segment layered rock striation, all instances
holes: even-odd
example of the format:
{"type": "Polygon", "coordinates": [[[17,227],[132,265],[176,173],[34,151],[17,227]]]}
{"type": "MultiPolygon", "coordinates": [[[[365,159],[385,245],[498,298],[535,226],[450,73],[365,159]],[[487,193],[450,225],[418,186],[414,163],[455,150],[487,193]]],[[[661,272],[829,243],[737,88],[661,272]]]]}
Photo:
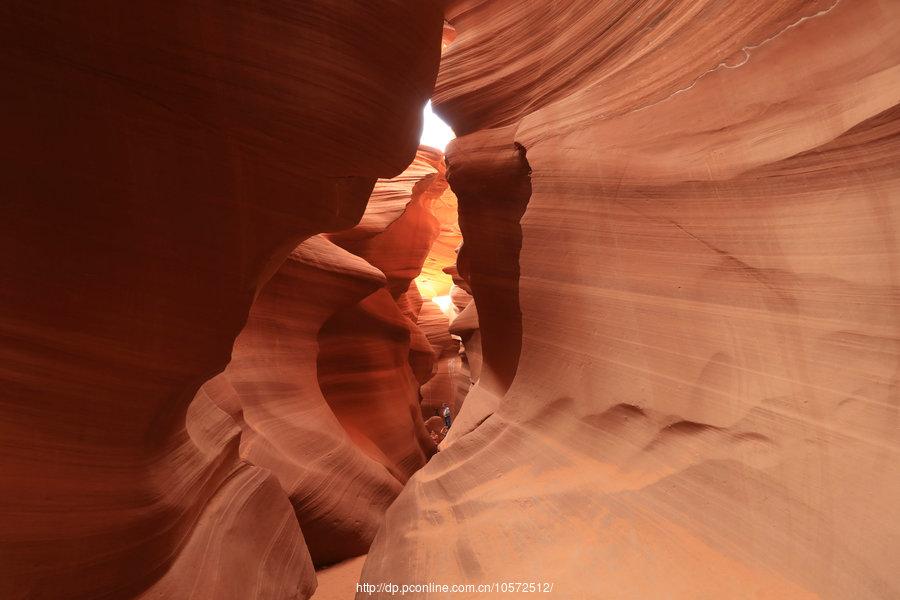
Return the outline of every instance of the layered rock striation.
{"type": "MultiPolygon", "coordinates": [[[[292,508],[282,490],[298,483],[242,460],[243,428],[213,401],[190,402],[204,382],[224,369],[254,299],[296,244],[315,233],[351,227],[360,219],[376,178],[398,175],[413,158],[420,111],[435,79],[443,22],[435,2],[317,0],[303,3],[135,5],[116,11],[103,2],[7,4],[0,11],[0,62],[5,77],[0,102],[4,132],[0,315],[3,357],[0,474],[0,597],[13,599],[68,598],[304,598],[313,590],[311,563],[292,508]]],[[[276,397],[284,393],[268,375],[255,382],[250,364],[244,384],[276,397]]],[[[282,436],[253,441],[262,454],[282,436]]],[[[254,412],[282,410],[275,402],[254,412]]]]}
{"type": "Polygon", "coordinates": [[[234,419],[242,428],[240,454],[244,462],[267,469],[275,475],[293,506],[314,565],[323,566],[366,553],[386,510],[409,478],[436,450],[421,415],[419,386],[433,376],[436,360],[434,349],[416,323],[422,301],[415,302],[413,282],[440,231],[429,204],[447,189],[441,153],[422,147],[411,165],[397,177],[377,180],[360,223],[347,231],[311,237],[296,248],[255,299],[247,324],[236,340],[231,361],[225,371],[204,385],[195,401],[211,401],[234,419]]]}
{"type": "Polygon", "coordinates": [[[493,372],[501,384],[470,393],[442,452],[412,478],[393,505],[364,566],[363,581],[546,582],[558,597],[617,598],[688,597],[894,598],[900,591],[892,557],[896,553],[900,519],[898,359],[900,359],[900,21],[897,4],[876,1],[760,2],[748,7],[715,2],[451,2],[446,11],[459,36],[444,54],[434,107],[462,136],[448,148],[449,178],[460,203],[460,221],[466,240],[459,270],[475,272],[479,219],[468,230],[467,214],[498,203],[487,198],[519,198],[494,222],[519,223],[522,247],[515,262],[511,250],[487,239],[477,252],[478,261],[509,251],[511,267],[488,278],[518,289],[520,338],[509,323],[514,311],[491,312],[471,275],[484,349],[481,383],[493,372]],[[492,330],[515,347],[520,343],[516,362],[491,352],[492,330]],[[507,165],[508,185],[495,192],[499,165],[507,165]]]}
{"type": "Polygon", "coordinates": [[[371,435],[377,419],[389,419],[397,415],[381,409],[362,431],[340,411],[329,405],[319,385],[320,362],[319,331],[335,312],[352,306],[384,289],[384,275],[362,259],[340,249],[322,236],[314,236],[296,248],[254,301],[247,324],[236,340],[232,359],[225,371],[202,386],[197,399],[212,401],[241,425],[240,456],[246,462],[273,472],[294,508],[314,565],[330,564],[365,552],[382,519],[383,512],[402,488],[397,466],[398,456],[413,455],[417,467],[424,463],[421,449],[412,444],[402,445],[402,434],[413,428],[406,411],[407,429],[401,419],[393,423],[395,435],[378,437],[371,435]],[[395,450],[391,442],[402,446],[395,450]]]}

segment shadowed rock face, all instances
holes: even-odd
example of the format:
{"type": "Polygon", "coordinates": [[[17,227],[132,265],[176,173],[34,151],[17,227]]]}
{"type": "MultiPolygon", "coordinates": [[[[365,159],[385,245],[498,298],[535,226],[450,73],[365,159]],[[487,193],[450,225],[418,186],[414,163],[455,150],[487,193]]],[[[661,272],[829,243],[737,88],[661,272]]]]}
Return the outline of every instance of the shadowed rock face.
{"type": "Polygon", "coordinates": [[[435,450],[424,430],[424,422],[419,413],[419,382],[410,364],[410,329],[414,326],[401,312],[387,290],[379,290],[350,309],[337,312],[319,332],[318,378],[323,394],[343,426],[362,449],[384,465],[399,482],[404,483],[414,471],[421,467],[435,450]]]}
{"type": "Polygon", "coordinates": [[[391,470],[402,483],[436,450],[421,416],[420,402],[426,386],[439,370],[437,350],[418,322],[424,303],[413,280],[422,272],[423,266],[441,232],[434,205],[448,188],[442,152],[422,146],[412,164],[400,176],[377,183],[363,218],[358,226],[350,230],[329,235],[329,239],[364,258],[385,274],[388,286],[355,306],[335,313],[320,331],[319,382],[330,404],[349,426],[374,438],[405,439],[417,451],[412,453],[393,443],[391,470]]]}
{"type": "Polygon", "coordinates": [[[419,385],[433,375],[435,352],[414,321],[422,302],[411,302],[409,289],[439,231],[429,204],[446,189],[441,153],[422,147],[413,163],[399,176],[377,181],[359,225],[337,234],[313,236],[296,248],[255,299],[247,323],[235,343],[232,359],[223,373],[204,384],[194,403],[212,401],[241,425],[240,456],[247,463],[269,469],[277,478],[294,508],[314,565],[318,567],[366,553],[385,512],[411,474],[422,466],[436,449],[421,417],[419,385]]]}
{"type": "MultiPolygon", "coordinates": [[[[900,191],[900,37],[898,5],[886,2],[758,2],[751,6],[714,2],[560,3],[489,1],[451,2],[446,15],[459,34],[444,56],[434,100],[436,110],[463,136],[448,150],[449,178],[458,196],[467,252],[473,251],[464,219],[471,194],[491,194],[492,179],[456,170],[457,165],[499,163],[522,147],[530,170],[530,195],[522,218],[518,278],[522,349],[508,390],[492,395],[476,384],[442,452],[412,478],[391,508],[367,558],[363,581],[446,582],[540,581],[552,583],[559,598],[766,597],[892,598],[900,593],[895,561],[900,523],[898,368],[900,361],[900,251],[897,240],[900,191]]],[[[492,366],[488,351],[489,316],[473,283],[485,353],[481,381],[492,366]]]]}
{"type": "Polygon", "coordinates": [[[523,148],[512,143],[513,128],[503,128],[478,133],[453,141],[448,151],[448,178],[459,200],[459,222],[465,241],[459,252],[457,266],[459,276],[466,281],[477,302],[479,312],[485,316],[482,331],[482,348],[484,359],[492,366],[486,372],[482,385],[500,394],[507,390],[515,374],[521,349],[522,328],[519,301],[519,257],[522,241],[521,219],[531,193],[530,171],[523,148]]]}
{"type": "Polygon", "coordinates": [[[267,468],[276,476],[294,508],[314,565],[322,566],[365,553],[383,519],[385,511],[410,476],[435,450],[419,410],[419,381],[431,376],[434,360],[433,351],[425,340],[426,356],[421,359],[416,344],[424,336],[410,318],[419,309],[411,306],[406,290],[420,270],[438,230],[428,204],[446,188],[440,153],[423,148],[409,167],[397,177],[377,181],[359,225],[334,235],[312,237],[297,247],[255,299],[247,324],[236,341],[231,362],[223,373],[204,385],[195,401],[210,399],[242,426],[240,457],[250,464],[267,468]]]}
{"type": "Polygon", "coordinates": [[[425,335],[435,354],[436,362],[432,378],[421,387],[421,410],[423,417],[427,419],[438,414],[444,403],[449,404],[454,416],[458,410],[454,385],[457,373],[460,368],[459,360],[460,344],[449,333],[450,320],[435,302],[430,301],[424,303],[418,315],[417,323],[425,335]]]}
{"type": "MultiPolygon", "coordinates": [[[[388,505],[400,491],[402,479],[397,472],[396,459],[409,453],[416,468],[425,462],[422,450],[414,445],[413,424],[398,392],[396,397],[406,421],[395,419],[394,436],[373,436],[379,429],[378,420],[398,416],[383,405],[361,431],[342,419],[342,410],[329,406],[318,384],[319,330],[335,311],[352,305],[384,288],[384,275],[360,258],[350,254],[318,235],[299,245],[256,298],[247,323],[236,341],[231,362],[223,373],[204,384],[197,397],[210,399],[242,426],[240,456],[246,462],[269,470],[276,476],[294,508],[314,564],[328,564],[366,552],[388,505]],[[392,447],[408,438],[409,443],[399,448],[392,447]]],[[[386,350],[378,356],[387,361],[395,354],[386,350]]],[[[410,389],[411,402],[416,401],[415,388],[410,389]]]]}
{"type": "Polygon", "coordinates": [[[287,598],[308,596],[314,584],[305,547],[290,506],[270,473],[239,460],[239,427],[206,399],[187,407],[202,383],[223,369],[255,295],[298,242],[314,233],[350,227],[359,219],[376,178],[397,175],[413,158],[420,112],[434,80],[443,26],[436,2],[317,0],[297,3],[130,4],[126,7],[103,2],[6,4],[0,11],[0,67],[5,75],[0,107],[3,120],[0,327],[3,338],[0,476],[0,595],[4,598],[123,598],[145,593],[153,598],[287,598]]]}
{"type": "Polygon", "coordinates": [[[0,236],[0,598],[18,600],[272,600],[309,598],[316,586],[315,566],[370,551],[362,580],[393,583],[540,582],[561,598],[893,598],[899,596],[900,404],[900,5],[884,0],[549,2],[541,0],[202,2],[190,4],[10,3],[0,9],[2,232],[0,236]],[[457,197],[465,244],[451,273],[468,294],[451,292],[460,314],[451,322],[412,283],[420,272],[435,280],[455,241],[450,195],[457,197]],[[433,102],[461,136],[448,149],[449,196],[440,153],[415,146],[420,111],[434,83],[442,39],[446,49],[433,102]],[[442,423],[421,416],[475,381],[439,453],[423,468],[442,423]],[[458,358],[451,333],[464,340],[468,372],[449,368],[458,358]]]}

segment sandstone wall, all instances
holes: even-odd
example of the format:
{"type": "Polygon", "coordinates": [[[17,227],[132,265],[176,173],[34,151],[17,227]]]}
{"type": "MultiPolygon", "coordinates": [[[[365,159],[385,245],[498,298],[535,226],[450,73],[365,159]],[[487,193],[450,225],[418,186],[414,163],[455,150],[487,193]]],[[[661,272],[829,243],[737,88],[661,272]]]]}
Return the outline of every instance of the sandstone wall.
{"type": "Polygon", "coordinates": [[[316,0],[298,3],[111,3],[106,1],[7,3],[0,9],[0,43],[3,195],[0,243],[0,328],[3,356],[0,432],[0,597],[34,599],[151,597],[236,599],[306,597],[314,586],[306,548],[289,505],[271,474],[240,460],[238,426],[213,404],[188,405],[202,383],[223,369],[255,296],[293,248],[311,234],[350,227],[360,218],[376,178],[398,175],[414,157],[420,110],[433,85],[443,31],[436,2],[316,0]]]}
{"type": "MultiPolygon", "coordinates": [[[[519,289],[521,348],[508,389],[475,387],[461,414],[479,412],[408,485],[389,511],[362,573],[365,581],[484,583],[501,581],[553,583],[556,597],[613,598],[892,598],[900,594],[897,568],[900,494],[898,360],[900,356],[900,250],[896,236],[900,222],[900,26],[897,3],[874,0],[814,2],[523,2],[451,2],[446,13],[458,36],[445,54],[433,103],[461,137],[448,149],[449,179],[459,198],[461,222],[473,271],[477,260],[464,217],[471,206],[495,197],[493,165],[526,163],[530,188],[521,221],[521,252],[503,282],[519,289]]],[[[513,312],[491,315],[473,278],[484,349],[483,373],[510,374],[509,364],[491,354],[491,335],[513,312]]],[[[480,262],[507,250],[487,241],[478,252],[480,262]]],[[[516,347],[516,329],[506,320],[503,338],[516,347]]],[[[526,184],[512,178],[508,194],[526,184]]]]}

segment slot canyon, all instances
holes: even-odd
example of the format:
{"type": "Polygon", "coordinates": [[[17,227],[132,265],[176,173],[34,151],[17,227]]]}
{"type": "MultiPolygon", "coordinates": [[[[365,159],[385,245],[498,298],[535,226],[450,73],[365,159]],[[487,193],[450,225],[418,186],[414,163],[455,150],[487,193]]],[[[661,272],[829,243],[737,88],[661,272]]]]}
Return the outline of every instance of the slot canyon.
{"type": "Polygon", "coordinates": [[[315,600],[391,598],[729,599],[900,599],[900,3],[896,0],[295,0],[148,2],[10,0],[0,5],[2,180],[0,255],[0,600],[315,600]]]}

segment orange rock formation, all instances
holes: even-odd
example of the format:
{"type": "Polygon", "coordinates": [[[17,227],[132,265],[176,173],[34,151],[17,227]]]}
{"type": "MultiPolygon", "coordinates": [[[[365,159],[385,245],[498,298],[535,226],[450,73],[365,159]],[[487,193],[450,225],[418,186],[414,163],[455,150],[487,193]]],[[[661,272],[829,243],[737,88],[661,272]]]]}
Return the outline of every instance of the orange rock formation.
{"type": "Polygon", "coordinates": [[[458,197],[464,243],[460,264],[477,302],[484,354],[481,379],[467,399],[443,451],[413,477],[391,508],[362,572],[364,581],[548,582],[560,598],[888,598],[900,595],[900,576],[895,566],[900,530],[900,448],[898,403],[900,216],[900,4],[875,0],[808,2],[572,2],[450,1],[446,15],[459,34],[444,56],[433,104],[461,136],[448,149],[448,177],[458,197]]]}
{"type": "MultiPolygon", "coordinates": [[[[368,552],[361,581],[400,584],[533,583],[555,598],[895,598],[900,596],[900,382],[900,4],[890,0],[637,0],[629,2],[518,0],[331,0],[119,4],[14,1],[0,8],[2,158],[0,343],[0,598],[14,600],[296,600],[314,594],[317,567],[368,552]],[[433,89],[433,104],[460,136],[443,155],[415,143],[421,110],[433,89]],[[435,455],[442,420],[431,415],[445,401],[459,414],[435,455]]],[[[359,559],[330,572],[343,587],[359,559]]],[[[453,598],[510,596],[496,591],[453,598]]]]}

